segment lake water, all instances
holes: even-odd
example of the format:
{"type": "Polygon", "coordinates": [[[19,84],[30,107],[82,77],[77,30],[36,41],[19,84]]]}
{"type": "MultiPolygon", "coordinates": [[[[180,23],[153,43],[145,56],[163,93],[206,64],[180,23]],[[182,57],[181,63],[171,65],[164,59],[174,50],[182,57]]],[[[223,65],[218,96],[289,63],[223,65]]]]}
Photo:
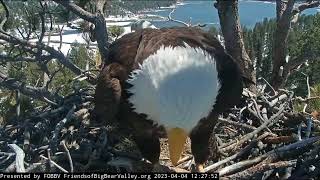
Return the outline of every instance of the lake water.
{"type": "MultiPolygon", "coordinates": [[[[218,13],[214,5],[214,0],[207,1],[186,1],[181,5],[177,5],[176,10],[173,15],[174,18],[185,22],[189,22],[191,17],[192,24],[198,24],[196,23],[207,24],[213,26],[219,27],[219,20],[218,13]]],[[[239,8],[240,20],[241,24],[250,28],[254,27],[257,22],[261,22],[265,18],[276,18],[276,7],[275,3],[270,2],[266,2],[246,0],[239,1],[239,8]]],[[[163,8],[154,12],[148,12],[148,14],[161,15],[159,16],[168,17],[169,12],[171,12],[172,8],[163,8]]],[[[173,22],[153,21],[153,24],[158,27],[166,27],[178,25],[182,26],[181,25],[173,22]]],[[[305,14],[313,14],[317,13],[320,9],[312,8],[314,9],[309,9],[303,12],[305,14]]]]}

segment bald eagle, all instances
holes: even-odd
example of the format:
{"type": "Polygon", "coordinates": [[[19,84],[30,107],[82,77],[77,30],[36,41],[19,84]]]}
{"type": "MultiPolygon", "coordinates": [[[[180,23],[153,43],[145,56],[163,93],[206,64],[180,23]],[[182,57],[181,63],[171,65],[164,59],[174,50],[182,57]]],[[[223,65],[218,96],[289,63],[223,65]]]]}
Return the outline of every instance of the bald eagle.
{"type": "Polygon", "coordinates": [[[218,40],[212,35],[196,27],[175,27],[173,28],[151,29],[143,29],[126,35],[111,44],[109,55],[98,78],[95,95],[95,107],[94,112],[98,121],[103,122],[110,121],[115,119],[120,123],[133,129],[132,133],[135,141],[143,157],[151,162],[156,168],[159,164],[160,146],[159,140],[160,130],[159,126],[163,127],[168,138],[170,159],[173,165],[177,164],[183,149],[186,138],[189,136],[191,140],[191,148],[198,172],[202,172],[204,163],[208,160],[209,152],[209,140],[219,115],[239,102],[243,87],[243,76],[238,64],[225,50],[218,40]]]}

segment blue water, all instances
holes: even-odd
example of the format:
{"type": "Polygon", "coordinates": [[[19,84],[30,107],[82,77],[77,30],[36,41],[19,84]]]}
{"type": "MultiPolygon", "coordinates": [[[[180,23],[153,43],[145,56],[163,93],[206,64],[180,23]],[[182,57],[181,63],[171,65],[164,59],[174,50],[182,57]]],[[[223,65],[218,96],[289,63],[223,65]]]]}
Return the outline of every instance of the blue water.
{"type": "MultiPolygon", "coordinates": [[[[191,17],[191,23],[195,25],[199,23],[204,24],[208,24],[208,26],[214,26],[219,27],[219,20],[218,13],[214,5],[214,0],[208,1],[184,1],[184,5],[178,5],[173,15],[174,18],[185,22],[189,22],[191,17]]],[[[243,0],[239,2],[239,9],[240,21],[241,25],[251,28],[258,22],[262,22],[264,18],[276,18],[276,7],[275,3],[265,2],[247,0],[243,0]]],[[[184,26],[173,22],[153,21],[152,23],[159,27],[184,26]]],[[[168,17],[168,15],[172,9],[163,9],[160,11],[152,12],[148,12],[148,14],[160,15],[161,16],[168,17]]],[[[302,12],[305,14],[314,14],[318,12],[317,9],[313,8],[302,12]]]]}

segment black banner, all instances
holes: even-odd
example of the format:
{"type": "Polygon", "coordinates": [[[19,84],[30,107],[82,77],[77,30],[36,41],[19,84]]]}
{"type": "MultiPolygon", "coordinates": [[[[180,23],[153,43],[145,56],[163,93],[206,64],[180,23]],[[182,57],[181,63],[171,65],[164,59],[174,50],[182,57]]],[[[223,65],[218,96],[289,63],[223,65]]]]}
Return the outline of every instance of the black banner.
{"type": "Polygon", "coordinates": [[[219,179],[219,174],[215,173],[108,173],[102,172],[104,173],[0,173],[0,179],[33,179],[37,180],[44,179],[101,179],[99,180],[108,179],[145,179],[149,180],[154,179],[190,179],[188,178],[195,179],[219,179]]]}

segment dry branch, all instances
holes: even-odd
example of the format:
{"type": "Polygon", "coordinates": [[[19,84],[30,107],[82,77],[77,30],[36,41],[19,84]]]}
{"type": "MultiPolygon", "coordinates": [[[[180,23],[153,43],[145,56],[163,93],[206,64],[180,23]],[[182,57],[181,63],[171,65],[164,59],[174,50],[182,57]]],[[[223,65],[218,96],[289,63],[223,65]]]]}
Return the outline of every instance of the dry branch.
{"type": "Polygon", "coordinates": [[[56,167],[62,171],[62,172],[67,173],[69,172],[55,162],[46,157],[42,155],[40,155],[40,157],[48,161],[54,165],[56,167]]]}
{"type": "Polygon", "coordinates": [[[296,165],[296,161],[278,161],[280,162],[272,163],[263,163],[256,166],[253,167],[255,168],[250,168],[246,170],[239,173],[228,176],[227,177],[227,178],[234,179],[249,179],[254,178],[256,174],[260,174],[266,172],[266,171],[281,168],[288,167],[292,167],[296,165]]]}
{"type": "Polygon", "coordinates": [[[67,122],[71,119],[74,112],[76,108],[76,107],[74,104],[71,109],[69,111],[65,118],[63,119],[56,125],[55,130],[51,139],[51,143],[50,145],[52,150],[55,150],[58,144],[59,135],[62,129],[67,122]]]}
{"type": "Polygon", "coordinates": [[[23,94],[30,97],[49,103],[49,104],[58,105],[58,104],[62,99],[62,97],[56,94],[54,94],[48,91],[43,88],[34,87],[30,86],[13,78],[10,78],[6,76],[0,72],[0,86],[4,87],[11,90],[18,90],[23,94]]]}
{"type": "Polygon", "coordinates": [[[105,19],[103,15],[103,9],[102,9],[105,2],[106,1],[98,1],[95,3],[100,3],[100,5],[96,14],[95,15],[86,11],[71,1],[69,0],[53,0],[56,2],[60,4],[70,11],[74,13],[83,19],[94,24],[95,26],[94,31],[93,29],[95,35],[99,35],[99,38],[95,37],[97,41],[98,46],[101,57],[103,61],[107,59],[109,51],[108,49],[109,45],[107,31],[106,23],[105,19]]]}
{"type": "Polygon", "coordinates": [[[292,14],[292,16],[296,16],[297,15],[303,11],[307,9],[314,8],[320,6],[320,1],[316,0],[317,1],[305,2],[307,3],[302,3],[293,9],[292,14]]]}
{"type": "Polygon", "coordinates": [[[56,58],[59,62],[68,68],[73,72],[78,75],[82,74],[82,70],[74,64],[68,59],[66,58],[62,52],[56,50],[52,47],[46,45],[42,43],[32,43],[22,39],[17,38],[13,36],[1,33],[0,34],[0,39],[1,39],[13,45],[18,45],[18,46],[30,48],[29,51],[35,55],[38,53],[31,50],[34,49],[41,49],[46,51],[50,54],[52,58],[56,58]]]}
{"type": "Polygon", "coordinates": [[[67,154],[70,165],[70,172],[73,173],[74,172],[74,168],[72,158],[68,149],[64,141],[61,141],[61,143],[63,147],[67,154]]]}
{"type": "Polygon", "coordinates": [[[223,151],[229,151],[235,148],[235,146],[239,145],[251,139],[252,138],[261,131],[265,128],[272,125],[273,124],[282,117],[281,113],[282,114],[286,106],[286,104],[285,104],[281,106],[279,111],[275,114],[267,121],[265,122],[255,130],[252,132],[246,135],[235,143],[234,145],[230,145],[220,150],[223,151]]]}
{"type": "Polygon", "coordinates": [[[23,150],[18,146],[15,144],[9,144],[8,146],[14,151],[16,156],[15,160],[15,164],[16,172],[21,173],[27,172],[25,171],[24,162],[25,154],[23,150]]]}

